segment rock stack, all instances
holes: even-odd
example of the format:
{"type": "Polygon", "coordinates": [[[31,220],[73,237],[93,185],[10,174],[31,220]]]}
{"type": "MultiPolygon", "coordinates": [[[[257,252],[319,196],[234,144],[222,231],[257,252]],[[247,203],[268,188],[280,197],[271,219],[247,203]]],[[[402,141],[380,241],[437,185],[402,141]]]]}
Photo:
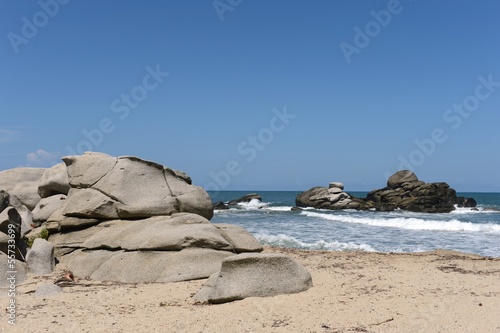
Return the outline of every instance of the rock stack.
{"type": "Polygon", "coordinates": [[[361,210],[374,209],[378,211],[391,211],[397,209],[406,210],[416,212],[439,213],[447,213],[453,211],[456,204],[460,207],[475,207],[476,201],[471,198],[467,198],[457,197],[455,190],[451,188],[448,184],[443,182],[427,183],[420,181],[414,173],[408,170],[403,170],[397,172],[390,177],[387,182],[387,187],[369,192],[366,198],[363,199],[354,197],[348,193],[344,192],[342,183],[330,183],[329,188],[321,187],[315,187],[298,195],[296,199],[296,205],[300,207],[312,207],[316,208],[337,210],[342,209],[352,209],[361,210]]]}
{"type": "MultiPolygon", "coordinates": [[[[232,291],[224,291],[225,286],[234,283],[246,284],[240,273],[223,280],[226,284],[217,284],[217,294],[226,295],[222,297],[198,297],[199,300],[217,303],[252,296],[269,296],[306,290],[311,286],[310,274],[290,257],[277,261],[259,253],[263,248],[253,236],[240,227],[228,224],[212,224],[209,220],[214,216],[211,199],[205,190],[192,184],[188,175],[153,162],[130,156],[114,157],[100,153],[86,153],[81,156],[70,156],[63,158],[64,162],[49,169],[11,170],[0,173],[0,189],[7,190],[0,193],[0,203],[6,212],[1,214],[8,223],[14,221],[24,228],[17,240],[21,245],[21,238],[28,231],[33,235],[44,230],[50,234],[48,240],[52,250],[37,239],[28,258],[47,258],[48,263],[28,262],[28,271],[46,273],[54,267],[49,255],[54,253],[58,261],[68,267],[77,278],[133,283],[144,282],[174,282],[205,278],[222,274],[221,269],[229,258],[235,273],[261,269],[267,262],[284,263],[278,268],[291,282],[283,288],[281,280],[267,280],[271,292],[264,292],[255,284],[250,283],[243,294],[231,295],[232,291]],[[286,274],[288,267],[301,267],[301,274],[286,274]],[[19,211],[24,212],[26,216],[21,218],[19,211]],[[252,261],[245,256],[251,254],[252,261]],[[24,178],[29,181],[23,185],[24,178]]],[[[17,258],[23,262],[26,251],[17,258]]]]}
{"type": "Polygon", "coordinates": [[[296,197],[296,206],[301,207],[312,207],[322,209],[329,209],[334,210],[349,209],[366,210],[372,207],[368,203],[361,199],[355,197],[348,193],[343,191],[344,187],[343,183],[337,182],[331,182],[328,188],[324,187],[314,187],[307,191],[303,192],[296,197]]]}

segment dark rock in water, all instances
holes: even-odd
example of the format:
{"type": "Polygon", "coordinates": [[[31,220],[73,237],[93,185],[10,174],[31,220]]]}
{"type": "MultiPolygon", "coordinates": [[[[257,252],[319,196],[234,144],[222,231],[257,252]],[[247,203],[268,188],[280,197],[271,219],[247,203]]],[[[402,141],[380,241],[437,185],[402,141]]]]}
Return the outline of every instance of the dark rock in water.
{"type": "Polygon", "coordinates": [[[457,198],[456,205],[457,203],[458,207],[463,207],[470,208],[478,206],[476,200],[472,198],[458,197],[457,198]]]}
{"type": "Polygon", "coordinates": [[[237,205],[239,203],[245,203],[249,202],[254,199],[256,199],[260,201],[262,201],[262,197],[259,194],[253,193],[249,194],[248,194],[240,198],[229,201],[228,204],[229,206],[233,205],[237,205]]]}
{"type": "Polygon", "coordinates": [[[408,170],[399,171],[389,178],[387,183],[387,187],[369,192],[366,199],[367,201],[371,201],[376,210],[381,211],[390,211],[397,208],[414,212],[445,213],[453,211],[456,200],[456,191],[450,188],[448,184],[443,182],[430,183],[426,183],[419,181],[415,174],[408,170]]]}
{"type": "MultiPolygon", "coordinates": [[[[392,211],[398,208],[404,210],[416,212],[441,213],[445,213],[453,211],[457,202],[456,191],[445,182],[427,183],[418,180],[417,176],[412,172],[408,170],[403,170],[397,172],[389,178],[386,187],[369,192],[366,198],[364,199],[354,197],[337,186],[323,187],[315,187],[298,195],[296,199],[296,205],[300,207],[310,207],[335,210],[340,209],[348,209],[365,210],[374,208],[378,211],[392,211]]],[[[473,207],[475,203],[474,199],[464,199],[463,203],[467,202],[468,207],[473,207]]]]}
{"type": "Polygon", "coordinates": [[[216,210],[225,210],[229,209],[229,206],[224,203],[223,201],[220,201],[213,204],[213,209],[216,210]]]}
{"type": "Polygon", "coordinates": [[[303,209],[299,207],[295,207],[297,206],[293,207],[292,206],[291,211],[302,211],[303,209]]]}
{"type": "Polygon", "coordinates": [[[10,198],[9,194],[3,190],[0,190],[0,213],[6,208],[9,206],[10,198]]]}

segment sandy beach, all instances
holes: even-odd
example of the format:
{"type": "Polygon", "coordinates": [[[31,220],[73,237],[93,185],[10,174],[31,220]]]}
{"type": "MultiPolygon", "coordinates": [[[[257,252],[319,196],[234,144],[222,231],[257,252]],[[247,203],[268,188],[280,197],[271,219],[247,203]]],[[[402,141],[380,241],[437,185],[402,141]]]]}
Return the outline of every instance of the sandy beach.
{"type": "MultiPolygon", "coordinates": [[[[220,305],[197,304],[190,298],[202,285],[205,280],[164,284],[126,284],[81,280],[63,286],[64,293],[49,297],[35,297],[34,292],[39,285],[53,283],[61,272],[61,267],[50,276],[30,278],[18,286],[16,326],[8,325],[6,315],[2,315],[1,332],[338,332],[500,332],[500,260],[442,250],[424,253],[406,254],[387,254],[381,253],[308,251],[266,247],[265,252],[287,253],[304,265],[312,274],[314,287],[303,293],[266,298],[252,298],[220,305]]],[[[7,297],[0,298],[5,310],[7,297]]]]}

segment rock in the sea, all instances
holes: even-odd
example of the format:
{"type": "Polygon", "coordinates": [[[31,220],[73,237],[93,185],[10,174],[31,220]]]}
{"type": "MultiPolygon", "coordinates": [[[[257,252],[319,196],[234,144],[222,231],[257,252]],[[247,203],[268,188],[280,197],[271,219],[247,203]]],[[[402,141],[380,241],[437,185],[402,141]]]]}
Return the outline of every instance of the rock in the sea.
{"type": "Polygon", "coordinates": [[[6,170],[0,172],[0,189],[1,189],[9,193],[10,197],[10,205],[17,207],[24,205],[32,210],[41,199],[38,193],[38,185],[41,178],[46,169],[42,168],[16,168],[14,169],[6,170]]]}
{"type": "Polygon", "coordinates": [[[110,219],[123,218],[144,218],[161,215],[170,215],[177,212],[188,212],[198,214],[209,219],[214,215],[211,200],[207,192],[200,187],[190,185],[183,179],[176,175],[174,171],[156,163],[129,156],[115,157],[99,153],[85,153],[84,155],[64,157],[63,160],[66,164],[71,188],[69,192],[63,214],[67,216],[90,218],[110,219]]]}
{"type": "Polygon", "coordinates": [[[66,166],[64,163],[60,163],[48,169],[46,169],[41,178],[38,187],[38,192],[41,198],[46,198],[54,195],[61,194],[67,195],[70,189],[68,176],[66,166]]]}
{"type": "Polygon", "coordinates": [[[337,189],[344,190],[344,184],[341,182],[330,182],[329,185],[329,189],[337,189]]]}
{"type": "Polygon", "coordinates": [[[250,202],[255,199],[261,201],[262,201],[262,197],[259,194],[253,193],[249,194],[248,194],[240,198],[229,201],[227,205],[231,206],[236,205],[239,203],[246,203],[250,202]]]}
{"type": "Polygon", "coordinates": [[[243,299],[249,297],[265,297],[302,292],[312,287],[312,279],[310,273],[301,265],[293,259],[286,255],[282,254],[241,254],[224,259],[219,272],[210,277],[204,286],[194,297],[195,300],[200,302],[223,303],[243,299]]]}
{"type": "Polygon", "coordinates": [[[223,202],[224,201],[220,201],[213,204],[213,209],[216,210],[226,210],[230,208],[230,207],[223,202]]]}
{"type": "Polygon", "coordinates": [[[387,182],[387,186],[392,189],[395,189],[399,187],[404,183],[409,182],[413,182],[418,181],[417,177],[412,171],[408,170],[402,170],[397,172],[390,177],[387,182]]]}
{"type": "Polygon", "coordinates": [[[383,211],[390,211],[397,208],[415,212],[440,213],[447,213],[455,210],[454,205],[457,199],[455,190],[450,188],[448,184],[443,182],[431,183],[426,183],[419,181],[415,174],[407,169],[396,173],[390,177],[387,183],[387,187],[369,192],[367,196],[366,200],[372,202],[376,210],[383,211]]]}
{"type": "Polygon", "coordinates": [[[472,198],[458,197],[457,198],[457,202],[456,202],[458,207],[472,208],[477,206],[477,204],[476,200],[472,198]]]}
{"type": "Polygon", "coordinates": [[[341,190],[340,187],[332,187],[328,188],[324,187],[314,187],[309,190],[301,193],[296,198],[296,207],[312,207],[322,209],[331,209],[333,210],[350,209],[366,210],[372,207],[370,204],[362,199],[356,198],[348,193],[341,190]]]}
{"type": "Polygon", "coordinates": [[[53,270],[55,266],[54,247],[51,243],[41,238],[38,238],[34,240],[32,248],[27,252],[26,259],[29,274],[40,275],[45,275],[50,274],[53,270]]]}

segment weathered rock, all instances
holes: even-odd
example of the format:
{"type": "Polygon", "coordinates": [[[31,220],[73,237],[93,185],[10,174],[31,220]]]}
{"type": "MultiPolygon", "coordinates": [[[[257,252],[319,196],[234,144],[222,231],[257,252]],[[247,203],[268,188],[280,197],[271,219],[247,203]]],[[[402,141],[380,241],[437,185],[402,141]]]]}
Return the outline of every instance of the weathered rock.
{"type": "Polygon", "coordinates": [[[27,252],[26,258],[26,262],[28,267],[28,271],[30,274],[41,275],[46,275],[51,273],[55,267],[54,246],[50,243],[43,239],[38,238],[34,240],[32,248],[27,252]]]}
{"type": "Polygon", "coordinates": [[[246,252],[261,252],[263,249],[262,245],[258,242],[256,238],[244,229],[238,226],[230,224],[214,224],[216,228],[220,231],[222,237],[230,243],[232,247],[232,251],[237,253],[246,252]]]}
{"type": "Polygon", "coordinates": [[[44,225],[50,233],[54,233],[60,231],[64,231],[70,229],[75,229],[88,227],[102,222],[103,221],[98,219],[92,218],[86,218],[70,217],[63,215],[63,208],[57,210],[49,217],[44,225]]]}
{"type": "Polygon", "coordinates": [[[186,212],[198,214],[209,219],[214,215],[209,195],[200,187],[190,185],[184,180],[178,177],[175,172],[156,163],[129,156],[115,158],[104,154],[87,153],[82,156],[72,156],[63,158],[67,166],[69,179],[71,188],[63,214],[67,216],[108,219],[125,218],[144,218],[161,215],[170,215],[177,212],[186,212]]]}
{"type": "Polygon", "coordinates": [[[224,201],[220,201],[213,204],[213,209],[216,210],[226,210],[230,208],[230,207],[223,202],[224,201]]]}
{"type": "Polygon", "coordinates": [[[68,176],[66,166],[64,163],[60,163],[48,169],[46,169],[41,178],[38,187],[38,193],[41,198],[46,198],[54,195],[61,194],[67,195],[70,189],[68,176]]]}
{"type": "Polygon", "coordinates": [[[476,200],[472,198],[458,197],[456,203],[458,207],[463,207],[470,208],[478,206],[476,200]]]}
{"type": "Polygon", "coordinates": [[[254,199],[261,201],[262,201],[262,197],[259,194],[253,193],[249,194],[248,194],[240,198],[229,201],[228,204],[229,206],[236,205],[239,203],[246,203],[250,202],[254,199]]]}
{"type": "Polygon", "coordinates": [[[9,207],[0,214],[0,233],[7,235],[7,240],[3,236],[0,245],[0,250],[4,253],[9,254],[14,253],[17,260],[24,260],[26,253],[27,248],[26,244],[22,240],[23,233],[22,232],[22,219],[15,207],[9,207]],[[14,241],[14,248],[7,246],[12,245],[12,241],[14,241]],[[7,251],[10,249],[12,251],[7,251]]]}
{"type": "Polygon", "coordinates": [[[407,182],[414,182],[419,181],[417,177],[414,173],[409,170],[402,170],[397,172],[390,177],[389,178],[387,182],[387,186],[392,189],[394,189],[407,182]]]}
{"type": "MultiPolygon", "coordinates": [[[[170,216],[158,216],[140,220],[114,220],[101,223],[95,226],[82,230],[51,235],[49,239],[56,247],[70,247],[91,250],[106,248],[104,249],[135,251],[162,250],[167,251],[178,251],[190,247],[207,248],[231,251],[236,251],[232,244],[226,240],[218,229],[206,219],[198,215],[181,213],[170,216]]],[[[242,241],[243,250],[246,244],[242,241]]]]}
{"type": "Polygon", "coordinates": [[[291,211],[302,211],[303,209],[299,207],[295,207],[297,206],[293,207],[292,206],[291,211]]]}
{"type": "MultiPolygon", "coordinates": [[[[372,207],[370,204],[362,199],[356,198],[348,193],[343,191],[338,187],[333,187],[329,188],[323,187],[314,187],[309,190],[299,194],[296,199],[296,206],[301,207],[312,207],[322,209],[331,209],[333,210],[350,209],[366,210],[372,207]]],[[[338,182],[335,186],[340,186],[338,182]]]]}
{"type": "Polygon", "coordinates": [[[452,212],[457,199],[455,190],[451,189],[448,184],[443,182],[431,183],[426,183],[416,180],[418,178],[410,171],[405,170],[398,172],[389,178],[388,187],[372,191],[367,196],[366,201],[372,202],[374,207],[379,211],[390,211],[397,208],[415,212],[442,213],[452,212]]]}
{"type": "Polygon", "coordinates": [[[201,302],[220,303],[243,299],[249,297],[266,297],[284,294],[296,293],[304,291],[312,287],[312,279],[310,274],[304,267],[288,256],[281,254],[241,254],[224,259],[219,272],[213,275],[198,294],[194,296],[194,299],[201,302]]]}
{"type": "Polygon", "coordinates": [[[2,190],[0,190],[0,213],[6,208],[9,206],[10,197],[8,193],[2,190]]]}
{"type": "Polygon", "coordinates": [[[46,169],[42,168],[16,168],[14,169],[6,170],[0,172],[0,189],[1,189],[9,193],[10,197],[10,205],[17,207],[23,205],[27,207],[31,210],[33,209],[41,198],[38,193],[38,185],[41,178],[46,169]]]}
{"type": "Polygon", "coordinates": [[[179,251],[131,251],[133,252],[99,250],[87,251],[77,250],[60,258],[62,264],[66,265],[76,277],[83,278],[88,277],[95,280],[106,281],[112,281],[128,283],[167,282],[175,282],[206,278],[219,270],[223,259],[234,254],[227,251],[221,251],[210,249],[190,248],[179,251]]]}
{"type": "Polygon", "coordinates": [[[192,180],[190,176],[184,172],[182,171],[176,170],[172,170],[177,177],[182,180],[186,182],[187,184],[192,185],[192,180]]]}
{"type": "Polygon", "coordinates": [[[27,278],[27,265],[23,262],[16,260],[12,261],[6,253],[0,252],[0,288],[7,288],[11,286],[11,284],[19,285],[21,283],[27,278]],[[12,279],[12,275],[16,276],[12,279]]]}
{"type": "Polygon", "coordinates": [[[35,224],[39,225],[43,222],[47,221],[50,216],[56,211],[60,209],[65,203],[66,195],[62,194],[57,194],[52,196],[43,198],[41,199],[32,212],[33,216],[32,219],[35,224]]]}
{"type": "Polygon", "coordinates": [[[340,189],[341,191],[344,190],[344,184],[341,182],[330,182],[329,185],[329,189],[335,189],[333,188],[340,189]]]}

